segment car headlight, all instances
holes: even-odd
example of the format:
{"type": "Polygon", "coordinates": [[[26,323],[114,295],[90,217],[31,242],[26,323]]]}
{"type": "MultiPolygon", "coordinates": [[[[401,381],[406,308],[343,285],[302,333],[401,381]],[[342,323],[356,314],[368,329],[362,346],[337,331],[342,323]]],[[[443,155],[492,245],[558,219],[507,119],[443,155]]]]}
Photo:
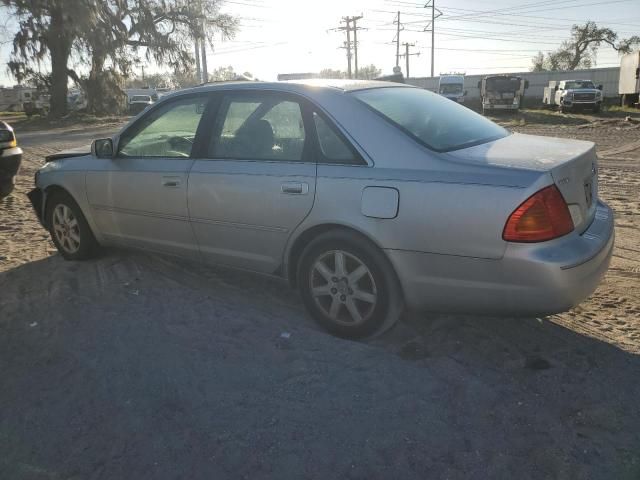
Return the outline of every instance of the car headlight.
{"type": "Polygon", "coordinates": [[[596,97],[602,97],[602,91],[598,90],[596,93],[596,97]]]}

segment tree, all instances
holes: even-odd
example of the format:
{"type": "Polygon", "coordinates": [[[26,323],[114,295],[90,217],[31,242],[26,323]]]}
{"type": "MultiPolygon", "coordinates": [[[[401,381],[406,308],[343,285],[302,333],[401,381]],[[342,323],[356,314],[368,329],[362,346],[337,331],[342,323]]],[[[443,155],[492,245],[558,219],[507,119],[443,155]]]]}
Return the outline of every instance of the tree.
{"type": "Polygon", "coordinates": [[[381,74],[381,69],[378,69],[374,64],[370,64],[370,65],[359,68],[357,78],[362,79],[366,79],[368,80],[378,78],[381,74]]]}
{"type": "Polygon", "coordinates": [[[104,113],[114,105],[113,99],[132,67],[141,62],[153,60],[158,64],[171,66],[175,70],[187,70],[192,64],[192,39],[196,37],[212,43],[214,32],[225,38],[232,36],[237,28],[237,19],[219,12],[221,0],[0,0],[1,4],[15,15],[19,22],[19,30],[14,37],[10,69],[18,81],[33,73],[48,58],[51,64],[51,116],[60,116],[66,113],[67,84],[69,76],[84,88],[88,98],[88,109],[97,113],[104,113]],[[89,74],[85,77],[68,66],[73,53],[82,65],[90,65],[89,74]]]}
{"type": "Polygon", "coordinates": [[[319,74],[320,78],[327,79],[342,79],[347,78],[347,73],[343,71],[339,70],[334,70],[330,68],[326,68],[321,70],[319,74]]]}
{"type": "Polygon", "coordinates": [[[192,51],[192,39],[196,37],[212,43],[213,36],[217,33],[224,39],[234,36],[237,26],[237,19],[228,15],[219,13],[221,0],[110,0],[97,14],[97,27],[86,37],[86,50],[91,53],[92,67],[89,76],[84,83],[88,98],[88,110],[98,113],[105,111],[111,103],[101,102],[109,88],[102,84],[103,74],[105,62],[110,61],[112,75],[128,75],[135,64],[152,60],[161,65],[168,65],[175,70],[189,71],[193,62],[192,51]]]}
{"type": "Polygon", "coordinates": [[[573,25],[570,39],[562,42],[558,49],[545,55],[540,51],[532,60],[532,71],[559,70],[574,70],[578,68],[590,68],[596,64],[597,53],[600,46],[605,43],[621,54],[629,53],[635,45],[640,44],[640,36],[634,36],[624,39],[618,39],[618,34],[609,28],[599,28],[595,22],[589,21],[583,25],[573,25]]]}
{"type": "Polygon", "coordinates": [[[74,44],[77,40],[85,22],[91,15],[87,0],[0,0],[4,7],[12,11],[18,21],[18,30],[13,39],[13,51],[11,60],[8,65],[12,73],[20,83],[37,73],[32,67],[40,64],[49,56],[51,67],[51,72],[49,81],[51,98],[50,112],[52,116],[61,116],[67,112],[68,74],[68,64],[74,44]]]}
{"type": "Polygon", "coordinates": [[[237,75],[232,66],[228,66],[226,67],[220,67],[216,68],[210,76],[209,80],[214,82],[221,81],[230,81],[236,79],[237,75]]]}

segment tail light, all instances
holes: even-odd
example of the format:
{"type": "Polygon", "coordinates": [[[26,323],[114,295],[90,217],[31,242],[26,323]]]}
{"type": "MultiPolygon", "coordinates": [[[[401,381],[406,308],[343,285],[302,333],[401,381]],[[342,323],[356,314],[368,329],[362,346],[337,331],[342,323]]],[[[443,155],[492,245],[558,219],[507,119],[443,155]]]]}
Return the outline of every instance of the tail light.
{"type": "Polygon", "coordinates": [[[552,185],[537,192],[520,205],[510,216],[505,225],[503,232],[503,240],[513,242],[540,242],[550,240],[570,233],[575,228],[567,205],[562,195],[556,186],[552,185]]]}

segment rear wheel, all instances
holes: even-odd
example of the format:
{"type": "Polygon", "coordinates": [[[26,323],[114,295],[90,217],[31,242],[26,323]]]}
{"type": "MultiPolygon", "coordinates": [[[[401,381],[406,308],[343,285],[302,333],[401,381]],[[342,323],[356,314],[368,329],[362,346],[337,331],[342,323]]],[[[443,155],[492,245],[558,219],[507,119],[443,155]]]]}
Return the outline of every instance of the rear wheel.
{"type": "Polygon", "coordinates": [[[380,333],[393,326],[402,313],[402,297],[398,281],[390,263],[379,249],[357,235],[346,232],[331,232],[318,237],[306,247],[301,256],[298,271],[298,283],[305,305],[316,321],[328,331],[339,336],[349,338],[359,338],[380,333]]]}
{"type": "Polygon", "coordinates": [[[80,208],[70,195],[60,192],[55,192],[47,202],[47,214],[46,219],[52,239],[61,256],[68,260],[83,260],[91,258],[97,254],[99,246],[80,208]]]}

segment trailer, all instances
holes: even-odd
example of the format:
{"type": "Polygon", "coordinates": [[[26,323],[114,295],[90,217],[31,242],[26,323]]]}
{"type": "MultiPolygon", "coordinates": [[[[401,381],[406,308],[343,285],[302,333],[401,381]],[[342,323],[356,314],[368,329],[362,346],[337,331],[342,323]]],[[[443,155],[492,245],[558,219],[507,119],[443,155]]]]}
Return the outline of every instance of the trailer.
{"type": "Polygon", "coordinates": [[[640,50],[624,55],[621,59],[618,94],[619,93],[622,106],[638,106],[640,102],[639,96],[640,92],[640,50]]]}

